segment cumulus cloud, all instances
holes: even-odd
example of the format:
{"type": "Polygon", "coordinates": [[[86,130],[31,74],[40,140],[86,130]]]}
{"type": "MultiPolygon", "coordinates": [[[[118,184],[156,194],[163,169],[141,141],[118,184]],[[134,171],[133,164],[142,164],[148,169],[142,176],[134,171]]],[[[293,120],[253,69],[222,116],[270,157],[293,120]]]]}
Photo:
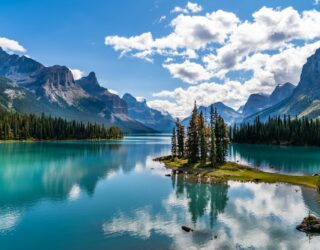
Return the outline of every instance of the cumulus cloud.
{"type": "Polygon", "coordinates": [[[195,99],[198,105],[208,106],[213,103],[221,101],[228,105],[235,107],[239,107],[239,103],[243,103],[246,99],[250,93],[243,86],[240,82],[236,81],[229,81],[225,84],[213,83],[215,82],[207,83],[203,83],[198,85],[192,86],[186,89],[178,88],[172,91],[162,91],[158,93],[152,95],[157,99],[150,101],[148,101],[148,105],[153,108],[163,111],[167,111],[166,110],[176,117],[183,118],[189,115],[192,109],[195,99]]]}
{"type": "Polygon", "coordinates": [[[201,65],[196,63],[190,62],[188,59],[186,62],[180,63],[164,64],[163,67],[169,70],[170,74],[175,78],[181,79],[186,82],[192,84],[196,83],[200,81],[207,80],[211,78],[211,74],[201,65]]]}
{"type": "Polygon", "coordinates": [[[159,55],[163,58],[162,67],[168,70],[171,76],[189,84],[199,84],[195,87],[179,88],[154,94],[155,99],[149,102],[154,108],[162,110],[165,106],[171,114],[178,116],[185,114],[192,108],[193,103],[196,99],[200,105],[210,104],[214,101],[222,101],[235,108],[241,106],[250,94],[256,92],[268,94],[274,89],[277,84],[281,84],[285,82],[298,83],[302,67],[308,57],[314,53],[316,49],[320,47],[320,12],[314,9],[300,12],[292,7],[282,8],[271,8],[263,7],[252,14],[252,19],[240,19],[235,13],[219,10],[201,15],[191,15],[192,3],[183,8],[177,7],[175,12],[181,12],[178,16],[174,17],[170,24],[172,30],[169,34],[156,38],[150,31],[133,37],[107,36],[104,42],[122,54],[126,54],[152,62],[154,56],[159,55]],[[247,78],[235,78],[238,72],[247,72],[247,78]],[[211,79],[219,79],[220,84],[214,83],[211,79]],[[234,88],[239,88],[235,92],[234,88]]]}
{"type": "Polygon", "coordinates": [[[239,19],[232,13],[219,10],[203,16],[197,16],[179,15],[171,21],[170,25],[173,29],[173,32],[166,36],[158,38],[154,38],[151,32],[147,32],[139,35],[130,37],[114,36],[107,36],[105,39],[105,44],[113,47],[116,51],[120,51],[122,55],[131,52],[133,54],[139,51],[153,51],[154,54],[180,56],[186,53],[179,53],[178,49],[185,50],[191,49],[192,50],[197,50],[205,47],[210,43],[216,42],[217,43],[223,43],[224,41],[236,26],[239,21],[239,19]]]}
{"type": "Polygon", "coordinates": [[[172,10],[171,9],[171,13],[186,13],[184,14],[193,13],[197,13],[202,11],[202,6],[196,3],[190,2],[188,2],[184,8],[177,6],[172,10]]]}
{"type": "Polygon", "coordinates": [[[82,71],[78,69],[70,69],[71,73],[72,71],[73,77],[76,81],[77,80],[81,79],[83,77],[85,73],[82,71]]]}
{"type": "Polygon", "coordinates": [[[26,49],[21,45],[17,41],[9,39],[4,37],[0,37],[0,47],[2,47],[5,51],[10,52],[18,52],[25,53],[26,51],[26,49]]]}

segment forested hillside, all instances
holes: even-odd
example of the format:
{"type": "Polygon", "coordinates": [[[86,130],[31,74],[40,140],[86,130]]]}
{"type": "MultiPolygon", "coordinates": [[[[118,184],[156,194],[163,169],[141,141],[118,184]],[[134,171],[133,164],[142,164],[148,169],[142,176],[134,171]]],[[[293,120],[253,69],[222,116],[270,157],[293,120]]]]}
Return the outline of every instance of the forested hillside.
{"type": "Polygon", "coordinates": [[[101,124],[84,123],[76,121],[68,121],[61,118],[56,118],[48,117],[43,115],[39,117],[32,114],[21,114],[8,112],[0,108],[0,140],[49,140],[90,139],[115,139],[122,138],[123,134],[119,128],[115,127],[106,128],[101,124]]]}

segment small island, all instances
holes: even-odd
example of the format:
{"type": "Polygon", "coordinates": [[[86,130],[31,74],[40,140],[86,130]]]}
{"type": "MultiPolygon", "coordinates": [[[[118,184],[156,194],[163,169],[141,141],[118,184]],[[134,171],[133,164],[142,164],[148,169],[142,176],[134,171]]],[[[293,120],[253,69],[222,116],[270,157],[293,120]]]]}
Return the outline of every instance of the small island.
{"type": "Polygon", "coordinates": [[[112,127],[108,128],[101,124],[85,123],[73,120],[69,121],[65,119],[43,115],[39,116],[32,114],[20,114],[2,109],[0,108],[0,141],[35,141],[58,140],[84,140],[91,139],[89,140],[106,139],[119,139],[123,138],[123,132],[117,127],[112,127]]]}
{"type": "Polygon", "coordinates": [[[263,183],[284,183],[303,186],[315,189],[320,190],[320,176],[299,176],[265,172],[255,168],[232,162],[227,162],[226,158],[230,141],[228,127],[221,116],[217,114],[217,110],[211,107],[210,114],[210,118],[208,124],[206,124],[204,116],[201,112],[198,115],[197,105],[195,103],[190,122],[186,134],[183,126],[178,119],[172,133],[171,148],[171,155],[157,158],[154,160],[163,162],[166,167],[172,169],[173,174],[183,174],[187,175],[189,180],[207,183],[217,183],[226,182],[230,180],[234,181],[263,183]]]}

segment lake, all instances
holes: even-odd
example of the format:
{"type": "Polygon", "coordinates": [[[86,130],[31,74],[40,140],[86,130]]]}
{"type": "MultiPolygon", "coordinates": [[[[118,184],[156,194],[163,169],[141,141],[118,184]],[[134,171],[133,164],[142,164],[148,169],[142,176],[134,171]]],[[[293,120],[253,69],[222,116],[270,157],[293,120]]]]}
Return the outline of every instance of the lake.
{"type": "MultiPolygon", "coordinates": [[[[0,250],[15,249],[188,249],[319,249],[320,236],[309,236],[296,230],[295,226],[310,212],[320,217],[320,197],[315,191],[297,186],[281,184],[261,184],[232,182],[212,185],[189,183],[182,177],[164,177],[168,172],[161,163],[155,162],[151,159],[170,153],[170,137],[158,135],[159,136],[130,136],[121,141],[99,141],[16,143],[0,143],[0,250]],[[182,224],[197,230],[193,233],[186,233],[181,230],[182,224]]],[[[257,166],[263,169],[279,172],[312,174],[320,171],[320,152],[318,148],[279,147],[256,145],[231,145],[229,159],[257,166]]]]}

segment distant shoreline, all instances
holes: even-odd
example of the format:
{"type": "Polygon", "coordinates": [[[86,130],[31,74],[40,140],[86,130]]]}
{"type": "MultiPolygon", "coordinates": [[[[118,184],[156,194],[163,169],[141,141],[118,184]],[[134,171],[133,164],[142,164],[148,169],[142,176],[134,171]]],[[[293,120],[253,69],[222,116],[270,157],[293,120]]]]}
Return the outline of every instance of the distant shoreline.
{"type": "Polygon", "coordinates": [[[0,140],[0,144],[3,143],[9,143],[22,142],[26,142],[30,143],[35,142],[53,142],[76,141],[107,141],[118,140],[122,140],[123,138],[105,139],[93,139],[87,138],[89,139],[53,139],[43,140],[31,139],[15,140],[9,139],[11,140],[0,140]]]}
{"type": "Polygon", "coordinates": [[[283,183],[287,184],[303,186],[314,189],[317,189],[317,183],[320,177],[318,176],[300,176],[266,172],[247,166],[232,162],[227,162],[220,166],[213,168],[208,163],[206,167],[201,167],[199,162],[194,164],[189,164],[187,159],[175,159],[173,160],[171,156],[166,156],[162,157],[159,157],[153,160],[164,163],[165,167],[172,170],[172,174],[182,174],[186,175],[189,180],[204,183],[225,183],[228,181],[253,182],[256,183],[283,183]]]}

